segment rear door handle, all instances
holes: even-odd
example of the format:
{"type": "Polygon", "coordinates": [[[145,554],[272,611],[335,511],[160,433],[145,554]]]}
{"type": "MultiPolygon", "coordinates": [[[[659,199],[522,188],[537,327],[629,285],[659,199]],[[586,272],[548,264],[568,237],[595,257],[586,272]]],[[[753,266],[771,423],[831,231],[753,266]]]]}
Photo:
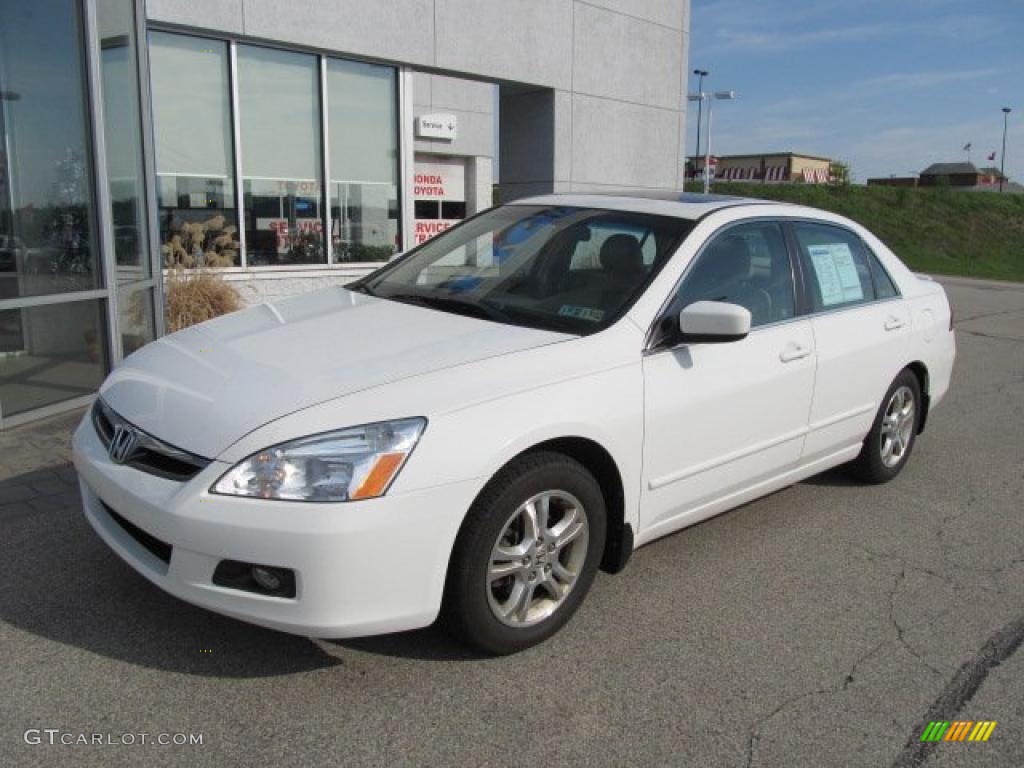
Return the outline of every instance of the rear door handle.
{"type": "Polygon", "coordinates": [[[890,331],[897,330],[904,327],[905,323],[903,319],[895,316],[891,316],[885,321],[884,327],[886,331],[890,331]]]}
{"type": "Polygon", "coordinates": [[[812,351],[809,347],[805,347],[798,344],[790,344],[780,354],[780,359],[782,363],[787,363],[801,359],[809,356],[812,351]]]}

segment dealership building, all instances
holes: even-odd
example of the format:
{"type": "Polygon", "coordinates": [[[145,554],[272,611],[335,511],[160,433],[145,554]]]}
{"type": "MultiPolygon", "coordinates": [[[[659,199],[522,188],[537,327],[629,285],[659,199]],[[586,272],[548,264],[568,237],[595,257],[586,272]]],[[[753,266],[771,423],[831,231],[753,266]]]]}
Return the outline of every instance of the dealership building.
{"type": "Polygon", "coordinates": [[[288,0],[1,0],[0,19],[0,429],[87,403],[114,364],[163,332],[163,281],[168,267],[218,269],[250,304],[348,281],[490,204],[495,185],[503,201],[536,193],[613,189],[672,190],[683,187],[689,0],[288,0]]]}

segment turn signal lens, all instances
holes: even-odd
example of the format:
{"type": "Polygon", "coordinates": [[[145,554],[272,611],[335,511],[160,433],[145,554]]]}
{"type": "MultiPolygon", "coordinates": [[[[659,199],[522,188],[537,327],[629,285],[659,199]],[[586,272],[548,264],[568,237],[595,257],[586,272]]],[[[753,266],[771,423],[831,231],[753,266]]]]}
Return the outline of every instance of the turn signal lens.
{"type": "Polygon", "coordinates": [[[376,462],[359,487],[352,495],[352,499],[369,498],[381,495],[395,476],[406,458],[406,454],[402,453],[382,454],[377,458],[376,462]]]}

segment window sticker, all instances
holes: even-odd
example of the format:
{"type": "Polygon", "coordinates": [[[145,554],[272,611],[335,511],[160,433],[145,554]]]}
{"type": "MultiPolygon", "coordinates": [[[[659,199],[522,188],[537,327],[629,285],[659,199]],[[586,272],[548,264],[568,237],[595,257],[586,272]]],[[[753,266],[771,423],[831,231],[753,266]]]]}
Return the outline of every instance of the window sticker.
{"type": "Polygon", "coordinates": [[[562,305],[558,311],[558,315],[567,317],[571,317],[585,320],[593,322],[600,322],[603,318],[605,314],[603,310],[572,305],[562,305]]]}
{"type": "Polygon", "coordinates": [[[832,243],[807,246],[819,285],[823,306],[830,306],[863,300],[864,296],[861,283],[850,247],[845,243],[832,243]]]}

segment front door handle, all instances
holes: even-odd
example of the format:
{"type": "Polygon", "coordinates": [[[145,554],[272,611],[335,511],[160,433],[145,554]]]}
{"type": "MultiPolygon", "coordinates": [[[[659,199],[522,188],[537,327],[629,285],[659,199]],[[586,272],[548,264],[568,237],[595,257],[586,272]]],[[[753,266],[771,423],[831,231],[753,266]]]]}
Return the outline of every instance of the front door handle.
{"type": "Polygon", "coordinates": [[[897,330],[904,327],[905,323],[903,319],[895,316],[889,316],[884,325],[885,331],[890,331],[897,330]]]}
{"type": "Polygon", "coordinates": [[[807,357],[811,354],[812,350],[808,347],[797,344],[791,344],[780,353],[780,359],[782,363],[787,363],[807,357]]]}

